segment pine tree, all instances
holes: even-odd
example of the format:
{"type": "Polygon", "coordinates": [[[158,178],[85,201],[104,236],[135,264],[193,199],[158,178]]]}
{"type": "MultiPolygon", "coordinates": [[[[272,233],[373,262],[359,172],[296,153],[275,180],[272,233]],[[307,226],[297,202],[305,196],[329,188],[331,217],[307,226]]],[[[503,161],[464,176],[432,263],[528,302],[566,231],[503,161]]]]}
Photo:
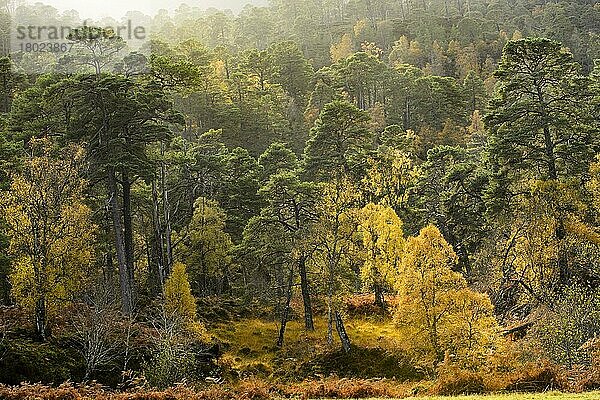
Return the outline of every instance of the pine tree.
{"type": "Polygon", "coordinates": [[[360,110],[355,106],[345,101],[333,101],[325,106],[311,133],[305,152],[305,166],[308,176],[317,180],[324,180],[329,178],[333,175],[341,173],[347,176],[360,177],[366,167],[368,154],[374,143],[374,135],[368,130],[367,125],[369,121],[368,113],[360,110]]]}
{"type": "Polygon", "coordinates": [[[568,176],[574,176],[586,170],[598,149],[596,141],[597,130],[592,125],[593,114],[589,108],[591,97],[589,79],[580,75],[580,67],[573,59],[573,55],[557,42],[547,39],[534,38],[511,41],[505,47],[501,63],[495,74],[500,84],[485,121],[491,132],[489,154],[497,171],[510,177],[524,173],[537,178],[554,180],[568,176]]]}

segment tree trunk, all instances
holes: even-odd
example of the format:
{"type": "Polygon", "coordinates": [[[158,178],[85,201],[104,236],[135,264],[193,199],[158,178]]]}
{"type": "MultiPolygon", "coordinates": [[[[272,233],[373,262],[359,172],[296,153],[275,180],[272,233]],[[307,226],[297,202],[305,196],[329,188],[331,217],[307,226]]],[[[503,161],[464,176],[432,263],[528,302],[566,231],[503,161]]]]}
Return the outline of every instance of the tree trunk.
{"type": "Polygon", "coordinates": [[[559,294],[561,293],[563,289],[571,284],[572,274],[569,269],[568,260],[568,252],[564,248],[564,243],[566,236],[566,230],[563,221],[559,218],[557,225],[555,233],[556,237],[558,241],[558,275],[558,285],[556,289],[559,294]]]}
{"type": "Polygon", "coordinates": [[[338,311],[336,311],[335,314],[336,327],[338,335],[341,341],[344,352],[347,353],[351,350],[351,343],[346,331],[343,321],[342,317],[338,311]]]}
{"type": "Polygon", "coordinates": [[[544,129],[544,133],[546,153],[548,168],[549,179],[555,181],[557,180],[557,176],[556,161],[554,153],[554,146],[551,135],[549,127],[545,125],[544,129]]]}
{"type": "Polygon", "coordinates": [[[543,125],[544,143],[546,156],[547,160],[549,179],[552,180],[557,180],[556,158],[554,152],[554,143],[552,139],[552,135],[550,130],[549,121],[548,123],[549,118],[547,114],[547,104],[546,104],[543,91],[540,85],[537,85],[537,91],[538,99],[540,103],[541,112],[541,116],[543,121],[543,125]]]}
{"type": "Polygon", "coordinates": [[[334,272],[330,271],[329,285],[328,290],[327,302],[328,310],[328,324],[327,341],[329,345],[333,345],[333,321],[334,317],[333,312],[333,283],[334,285],[333,278],[333,273],[334,272]]]}
{"type": "Polygon", "coordinates": [[[163,284],[166,278],[165,273],[164,245],[163,240],[162,231],[159,214],[159,207],[158,192],[156,183],[153,179],[152,184],[152,215],[153,231],[152,254],[151,274],[153,293],[153,295],[157,295],[161,293],[163,284]]]}
{"type": "Polygon", "coordinates": [[[444,352],[440,346],[439,343],[437,323],[434,316],[434,320],[431,324],[431,330],[430,337],[431,343],[436,355],[435,366],[436,366],[444,360],[445,356],[444,352]]]}
{"type": "MultiPolygon", "coordinates": [[[[166,167],[163,161],[161,168],[161,179],[162,189],[163,211],[165,228],[164,237],[165,243],[166,245],[164,257],[165,261],[165,276],[169,276],[173,262],[173,258],[171,236],[172,231],[170,213],[170,207],[166,180],[167,174],[166,167]]],[[[161,151],[164,157],[164,144],[161,144],[161,151]]]]}
{"type": "Polygon", "coordinates": [[[464,12],[463,4],[462,0],[457,0],[457,8],[460,16],[463,17],[465,13],[464,12]]]}
{"type": "Polygon", "coordinates": [[[294,271],[293,266],[290,271],[288,283],[287,292],[286,303],[282,313],[280,329],[277,343],[277,347],[282,348],[284,341],[284,337],[287,324],[289,317],[291,300],[292,298],[293,281],[294,271]]]}
{"type": "Polygon", "coordinates": [[[161,295],[163,286],[162,269],[162,264],[160,258],[160,245],[154,234],[148,244],[148,273],[149,285],[150,293],[153,298],[157,298],[161,295]]]}
{"type": "MultiPolygon", "coordinates": [[[[113,282],[114,276],[115,276],[114,271],[115,273],[112,250],[111,252],[110,250],[105,254],[104,258],[105,262],[104,274],[104,278],[105,282],[113,282]]],[[[110,236],[110,229],[105,232],[110,236]]]]}
{"type": "Polygon", "coordinates": [[[377,284],[374,287],[375,301],[375,305],[381,309],[384,312],[386,308],[386,304],[384,294],[381,285],[377,284]]]}
{"type": "Polygon", "coordinates": [[[299,261],[299,269],[301,281],[301,287],[303,299],[304,306],[305,328],[310,331],[314,331],[314,325],[310,293],[307,274],[306,261],[306,256],[302,255],[299,261]]]}
{"type": "Polygon", "coordinates": [[[135,303],[135,284],[134,251],[133,227],[131,201],[131,187],[132,185],[127,168],[122,169],[122,187],[123,191],[122,195],[123,201],[123,224],[124,238],[125,254],[130,291],[132,299],[132,303],[135,303]]]}
{"type": "Polygon", "coordinates": [[[411,123],[410,119],[411,115],[410,114],[411,110],[410,101],[408,98],[408,93],[405,101],[404,108],[404,117],[403,126],[404,130],[406,130],[410,129],[411,123]]]}
{"type": "Polygon", "coordinates": [[[35,322],[36,332],[39,337],[42,341],[46,341],[47,337],[46,325],[47,327],[46,304],[45,297],[42,293],[37,300],[35,306],[35,322]]]}
{"type": "Polygon", "coordinates": [[[115,169],[111,167],[108,172],[108,184],[109,205],[112,217],[112,221],[114,233],[114,240],[119,272],[122,306],[122,310],[126,315],[130,315],[133,311],[133,299],[131,291],[129,275],[128,274],[122,223],[121,219],[122,215],[119,205],[118,198],[118,193],[115,169]]]}

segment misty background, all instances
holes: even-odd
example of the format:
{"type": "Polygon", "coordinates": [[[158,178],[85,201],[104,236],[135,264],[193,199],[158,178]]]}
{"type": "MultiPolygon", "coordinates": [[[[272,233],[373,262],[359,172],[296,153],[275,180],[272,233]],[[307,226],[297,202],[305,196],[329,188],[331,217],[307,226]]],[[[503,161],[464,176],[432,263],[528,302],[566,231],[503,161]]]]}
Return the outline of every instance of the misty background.
{"type": "MultiPolygon", "coordinates": [[[[230,9],[235,12],[239,12],[246,4],[261,5],[267,5],[269,0],[188,0],[184,1],[160,0],[130,0],[126,1],[120,0],[83,1],[79,0],[43,0],[41,3],[52,6],[60,11],[77,10],[83,19],[88,18],[99,19],[105,17],[112,17],[118,19],[124,16],[127,11],[139,11],[151,16],[154,16],[158,10],[165,9],[172,12],[178,8],[183,2],[191,7],[197,7],[203,9],[214,7],[220,9],[230,9]]],[[[25,2],[29,4],[36,3],[30,0],[25,2]]]]}

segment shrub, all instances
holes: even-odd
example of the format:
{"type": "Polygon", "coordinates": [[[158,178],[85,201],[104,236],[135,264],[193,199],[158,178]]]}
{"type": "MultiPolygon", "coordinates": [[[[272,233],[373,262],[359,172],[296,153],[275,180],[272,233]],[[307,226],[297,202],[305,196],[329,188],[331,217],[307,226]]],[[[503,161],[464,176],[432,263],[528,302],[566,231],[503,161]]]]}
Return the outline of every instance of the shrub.
{"type": "Polygon", "coordinates": [[[545,352],[545,356],[554,362],[572,369],[574,365],[583,364],[590,365],[590,355],[581,347],[588,341],[598,336],[600,332],[600,292],[591,292],[586,288],[572,287],[567,289],[557,300],[552,310],[544,310],[543,318],[535,325],[532,334],[538,341],[540,346],[545,352]]]}
{"type": "Polygon", "coordinates": [[[137,389],[136,391],[131,391],[124,393],[118,393],[109,391],[99,385],[74,385],[70,383],[65,383],[55,388],[39,384],[31,385],[26,383],[16,387],[0,386],[0,398],[7,400],[36,399],[53,400],[87,400],[91,399],[100,400],[220,400],[233,397],[224,387],[214,387],[198,392],[193,391],[192,389],[180,386],[163,391],[157,391],[137,389]]]}
{"type": "Polygon", "coordinates": [[[588,371],[580,377],[576,383],[575,389],[580,392],[595,391],[600,390],[600,371],[591,370],[593,371],[588,371]]]}
{"type": "Polygon", "coordinates": [[[370,318],[376,316],[378,320],[389,316],[391,311],[394,309],[398,302],[397,296],[386,296],[386,308],[384,312],[382,312],[381,308],[375,304],[373,293],[368,295],[358,295],[352,296],[345,300],[346,313],[351,317],[370,318]]]}
{"type": "Polygon", "coordinates": [[[600,355],[598,351],[598,347],[600,343],[599,339],[594,339],[587,347],[588,352],[591,353],[592,365],[587,368],[582,367],[580,368],[575,368],[569,371],[569,379],[575,382],[574,387],[575,390],[580,392],[600,390],[600,355]]]}
{"type": "Polygon", "coordinates": [[[271,392],[274,391],[273,387],[267,383],[263,381],[259,380],[245,380],[247,381],[242,381],[236,389],[237,393],[235,397],[241,400],[267,400],[272,398],[271,392]]]}
{"type": "Polygon", "coordinates": [[[481,373],[455,368],[451,368],[441,372],[434,386],[430,390],[430,394],[437,395],[451,396],[477,394],[484,393],[486,390],[484,379],[481,373]]]}
{"type": "Polygon", "coordinates": [[[181,383],[191,376],[194,368],[195,361],[194,354],[183,348],[170,347],[162,349],[159,353],[154,356],[151,363],[147,367],[144,373],[146,378],[152,387],[165,388],[177,383],[181,383]]]}
{"type": "Polygon", "coordinates": [[[353,347],[351,352],[347,353],[341,350],[317,354],[313,359],[301,366],[301,375],[308,377],[318,375],[324,375],[326,376],[334,374],[341,377],[354,378],[395,378],[405,380],[413,380],[420,379],[422,376],[411,364],[409,359],[405,356],[394,354],[383,349],[379,348],[369,348],[353,347]]]}
{"type": "Polygon", "coordinates": [[[98,385],[74,385],[68,382],[56,388],[39,384],[33,385],[24,384],[16,387],[0,386],[0,398],[8,400],[34,399],[55,400],[86,400],[90,399],[101,400],[220,400],[224,399],[241,400],[265,400],[273,398],[289,397],[298,398],[338,398],[342,399],[375,397],[384,398],[405,397],[408,393],[401,390],[396,382],[384,380],[359,380],[341,379],[333,377],[324,380],[304,382],[296,385],[289,385],[281,388],[261,380],[246,380],[233,387],[223,386],[213,386],[197,392],[185,386],[179,386],[162,391],[139,389],[121,393],[110,391],[98,385]]]}
{"type": "Polygon", "coordinates": [[[537,364],[529,363],[508,377],[509,383],[506,389],[510,391],[527,392],[543,392],[551,390],[567,390],[569,386],[562,370],[555,365],[548,362],[544,362],[537,364]]]}
{"type": "Polygon", "coordinates": [[[59,383],[71,379],[83,379],[83,374],[79,372],[85,370],[83,359],[74,351],[67,346],[55,340],[44,343],[39,343],[23,338],[10,338],[0,349],[3,355],[0,361],[0,383],[15,385],[25,381],[49,383],[59,383]]]}
{"type": "Polygon", "coordinates": [[[284,394],[290,397],[296,397],[300,396],[305,399],[320,398],[354,399],[359,398],[391,398],[404,397],[408,394],[403,392],[396,382],[384,380],[350,379],[334,377],[330,377],[316,381],[306,381],[297,385],[290,385],[284,389],[284,394]]]}

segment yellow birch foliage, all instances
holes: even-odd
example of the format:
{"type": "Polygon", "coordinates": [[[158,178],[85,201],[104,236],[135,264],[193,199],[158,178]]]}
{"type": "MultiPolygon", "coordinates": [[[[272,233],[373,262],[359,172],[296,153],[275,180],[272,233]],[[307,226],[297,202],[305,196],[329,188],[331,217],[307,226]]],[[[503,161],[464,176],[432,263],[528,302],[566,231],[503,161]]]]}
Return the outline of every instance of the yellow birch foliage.
{"type": "Polygon", "coordinates": [[[354,240],[357,229],[357,205],[360,200],[360,193],[350,181],[344,178],[335,182],[322,185],[322,198],[317,206],[320,217],[318,222],[311,227],[311,234],[306,242],[318,249],[312,257],[314,263],[318,264],[318,269],[322,271],[325,278],[322,283],[333,283],[328,280],[345,279],[353,275],[353,267],[358,263],[356,254],[357,248],[354,240]]]}
{"type": "Polygon", "coordinates": [[[37,313],[38,323],[47,324],[46,317],[50,317],[85,289],[92,279],[91,266],[93,259],[96,228],[92,221],[92,211],[83,201],[86,182],[78,176],[84,154],[83,149],[75,146],[65,148],[53,157],[50,141],[31,142],[33,155],[26,161],[23,173],[14,176],[9,190],[1,196],[0,210],[5,221],[10,239],[10,252],[14,259],[10,276],[13,298],[22,306],[37,313]]]}
{"type": "Polygon", "coordinates": [[[418,169],[411,160],[409,155],[398,149],[386,146],[379,149],[379,154],[377,159],[369,159],[369,169],[367,175],[362,181],[362,185],[365,191],[373,195],[377,198],[379,203],[396,209],[405,207],[418,177],[418,169]]]}
{"type": "Polygon", "coordinates": [[[466,280],[461,274],[452,270],[457,262],[457,256],[436,227],[428,226],[421,231],[418,237],[410,238],[406,244],[401,269],[401,277],[398,281],[398,288],[400,299],[395,317],[398,328],[402,331],[405,341],[404,346],[425,366],[434,367],[447,356],[462,365],[473,367],[483,363],[495,344],[498,326],[493,314],[493,307],[487,295],[475,292],[468,288],[466,280]]]}
{"type": "Polygon", "coordinates": [[[360,211],[360,218],[359,231],[364,249],[364,262],[361,268],[361,276],[363,284],[370,288],[378,287],[385,288],[392,285],[398,274],[398,269],[400,265],[405,240],[403,236],[402,222],[392,208],[381,205],[370,203],[360,211]]]}
{"type": "MultiPolygon", "coordinates": [[[[523,194],[518,200],[517,206],[506,225],[508,234],[496,243],[488,260],[495,271],[503,271],[503,278],[519,284],[526,289],[521,297],[521,302],[538,301],[548,295],[565,278],[564,274],[575,274],[593,267],[589,260],[595,259],[599,253],[600,235],[581,217],[587,213],[587,207],[577,186],[570,182],[530,180],[522,183],[518,190],[523,194]]],[[[594,190],[592,178],[589,188],[593,195],[594,190]]]]}

